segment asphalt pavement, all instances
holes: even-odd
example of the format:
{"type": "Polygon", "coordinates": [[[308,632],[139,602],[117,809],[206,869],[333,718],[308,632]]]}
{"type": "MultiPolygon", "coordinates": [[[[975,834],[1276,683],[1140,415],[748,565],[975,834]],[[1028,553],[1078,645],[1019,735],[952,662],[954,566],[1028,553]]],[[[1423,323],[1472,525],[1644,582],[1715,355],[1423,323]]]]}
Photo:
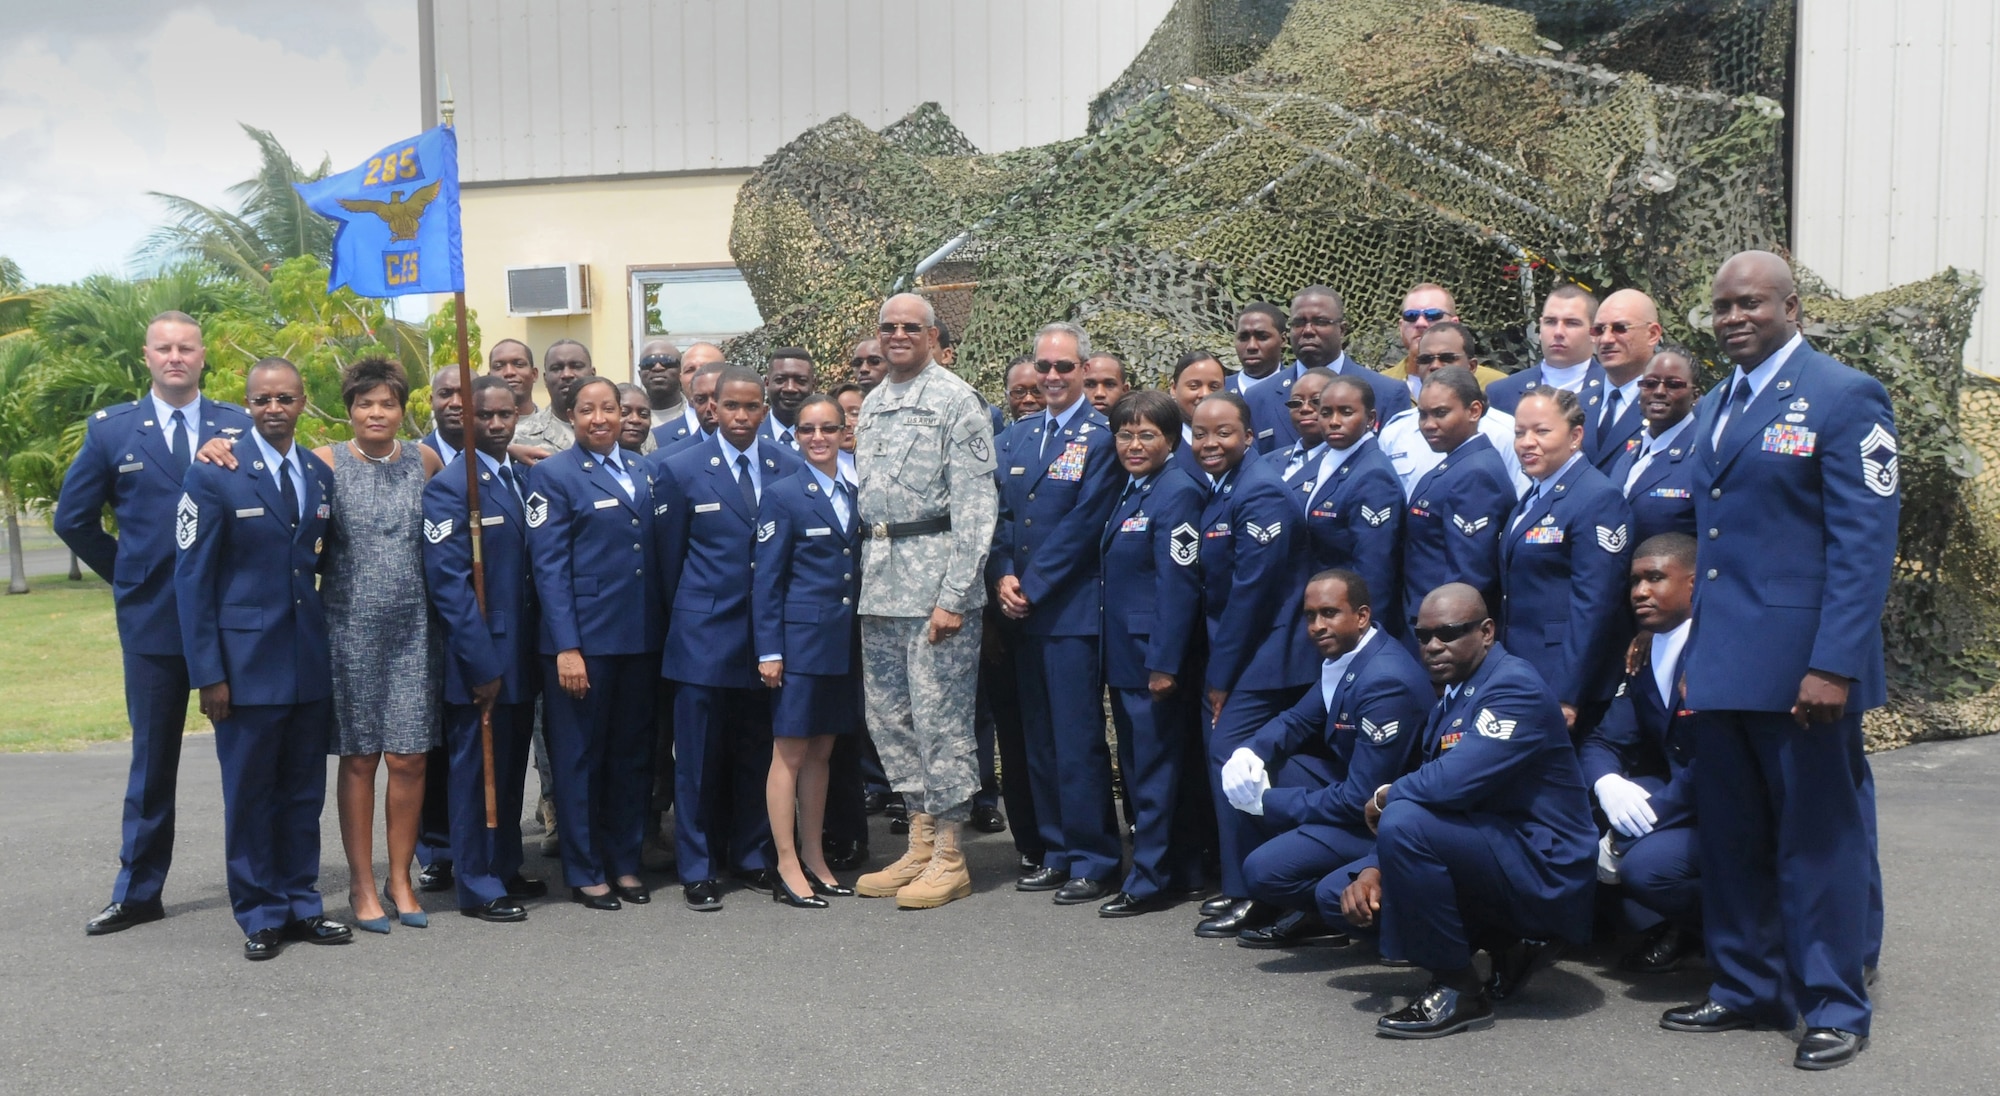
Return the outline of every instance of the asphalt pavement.
{"type": "MultiPolygon", "coordinates": [[[[980,836],[969,849],[978,892],[935,912],[899,912],[886,900],[844,899],[825,912],[792,911],[748,890],[727,891],[721,913],[689,912],[668,877],[653,904],[605,914],[568,903],[560,886],[520,925],[489,925],[454,915],[447,895],[427,895],[433,926],[333,947],[293,946],[272,963],[246,963],[223,885],[220,801],[212,736],[190,736],[182,762],[179,860],[167,887],[167,920],[95,940],[81,926],[109,897],[126,760],[124,746],[0,759],[0,1092],[530,1092],[1265,1093],[1993,1093],[2000,1090],[1999,826],[2000,738],[1920,745],[1876,757],[1888,922],[1873,1045],[1854,1065],[1825,1075],[1794,1071],[1785,1033],[1672,1034],[1655,1026],[1662,1008],[1700,998],[1707,980],[1699,970],[1642,980],[1614,972],[1615,945],[1596,945],[1539,976],[1492,1029],[1421,1044],[1377,1039],[1374,1016],[1421,987],[1422,974],[1380,966],[1367,948],[1270,954],[1193,937],[1194,905],[1120,922],[1013,890],[1008,837],[980,836]]],[[[330,794],[323,824],[328,914],[346,918],[345,874],[330,794]]],[[[901,850],[878,817],[877,864],[901,850]]],[[[528,874],[557,879],[557,865],[530,854],[528,874]]]]}

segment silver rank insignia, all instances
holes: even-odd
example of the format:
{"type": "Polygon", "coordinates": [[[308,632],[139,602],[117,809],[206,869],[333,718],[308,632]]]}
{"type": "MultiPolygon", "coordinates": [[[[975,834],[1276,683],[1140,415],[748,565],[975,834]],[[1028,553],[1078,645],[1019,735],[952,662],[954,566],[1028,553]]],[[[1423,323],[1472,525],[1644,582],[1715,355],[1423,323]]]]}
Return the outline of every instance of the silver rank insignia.
{"type": "Polygon", "coordinates": [[[1461,516],[1455,514],[1451,517],[1455,525],[1467,536],[1474,536],[1490,524],[1490,517],[1482,517],[1474,521],[1469,522],[1461,516]]]}
{"type": "Polygon", "coordinates": [[[1597,542],[1606,552],[1614,554],[1624,551],[1629,541],[1628,527],[1621,523],[1615,530],[1604,526],[1597,526],[1595,531],[1597,542]]]}
{"type": "Polygon", "coordinates": [[[759,526],[757,532],[757,539],[758,543],[766,542],[775,536],[776,530],[775,522],[766,522],[759,526]]]}
{"type": "Polygon", "coordinates": [[[654,506],[654,513],[656,516],[666,514],[670,507],[669,504],[661,503],[654,506]]]}
{"type": "Polygon", "coordinates": [[[1364,504],[1360,508],[1360,516],[1372,527],[1378,527],[1388,520],[1393,512],[1393,507],[1385,507],[1379,510],[1372,510],[1364,504]]]}
{"type": "Polygon", "coordinates": [[[184,551],[190,548],[196,539],[198,523],[198,508],[189,495],[183,493],[176,509],[176,541],[178,548],[184,551]]]}
{"type": "Polygon", "coordinates": [[[423,524],[424,534],[428,542],[432,544],[438,544],[451,535],[455,524],[454,519],[446,519],[434,523],[426,519],[423,524]]]}
{"type": "Polygon", "coordinates": [[[1878,422],[1860,443],[1864,481],[1871,491],[1881,497],[1892,497],[1897,493],[1899,482],[1899,468],[1896,437],[1878,422]]]}
{"type": "Polygon", "coordinates": [[[1201,537],[1199,532],[1192,523],[1182,522],[1171,531],[1169,544],[1171,558],[1177,565],[1185,567],[1194,565],[1197,561],[1201,537]]]}
{"type": "Polygon", "coordinates": [[[1255,523],[1246,523],[1244,531],[1261,545],[1267,545],[1277,538],[1282,532],[1282,522],[1273,522],[1266,526],[1261,526],[1255,523]]]}
{"type": "Polygon", "coordinates": [[[545,522],[548,516],[549,502],[539,491],[529,495],[524,503],[524,515],[529,528],[538,528],[545,522]]]}
{"type": "Polygon", "coordinates": [[[1391,720],[1379,725],[1364,717],[1361,720],[1361,730],[1373,742],[1379,745],[1386,743],[1394,738],[1399,731],[1401,721],[1391,720]]]}
{"type": "Polygon", "coordinates": [[[1499,719],[1488,709],[1482,709],[1475,721],[1475,727],[1479,734],[1485,737],[1500,740],[1510,739],[1514,731],[1517,721],[1499,719]]]}

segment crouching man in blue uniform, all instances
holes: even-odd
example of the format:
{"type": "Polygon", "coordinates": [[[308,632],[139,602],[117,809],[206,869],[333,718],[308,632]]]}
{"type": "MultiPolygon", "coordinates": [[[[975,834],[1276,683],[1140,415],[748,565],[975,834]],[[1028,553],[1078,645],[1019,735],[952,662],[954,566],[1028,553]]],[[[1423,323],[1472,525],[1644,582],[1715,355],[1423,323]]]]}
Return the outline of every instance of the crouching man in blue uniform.
{"type": "Polygon", "coordinates": [[[199,462],[188,468],[176,517],[175,589],[191,684],[199,690],[201,712],[214,723],[224,803],[228,891],[250,961],[273,959],[287,942],[347,943],[353,930],[325,917],[317,883],[330,721],[330,658],[324,612],[316,582],[333,502],[332,471],[293,440],[305,397],[298,369],[283,358],[265,358],[252,367],[245,387],[254,427],[251,459],[232,470],[199,462]]]}
{"type": "Polygon", "coordinates": [[[1432,1038],[1492,1025],[1492,1001],[1516,996],[1533,973],[1553,962],[1567,944],[1587,943],[1591,929],[1596,833],[1586,792],[1558,701],[1530,664],[1500,648],[1480,590],[1455,582],[1436,589],[1422,601],[1414,630],[1430,680],[1445,689],[1425,725],[1420,768],[1376,790],[1364,811],[1378,829],[1377,855],[1332,875],[1319,893],[1323,909],[1331,903],[1333,885],[1352,874],[1338,901],[1349,922],[1368,928],[1379,919],[1385,947],[1430,972],[1429,986],[1406,1006],[1378,1018],[1377,1034],[1398,1038],[1432,1038]],[[1478,949],[1492,955],[1492,975],[1482,983],[1471,964],[1478,949]]]}
{"type": "Polygon", "coordinates": [[[1375,851],[1375,836],[1364,811],[1376,789],[1397,779],[1415,767],[1422,729],[1435,692],[1419,664],[1401,644],[1378,627],[1371,608],[1371,589],[1357,572],[1335,569],[1316,573],[1303,592],[1308,635],[1323,658],[1319,682],[1295,706],[1267,724],[1222,767],[1223,790],[1236,810],[1261,817],[1272,836],[1245,858],[1244,878],[1252,898],[1287,909],[1287,914],[1268,927],[1241,929],[1237,943],[1250,948],[1345,945],[1346,937],[1321,919],[1314,894],[1327,876],[1375,851]]]}

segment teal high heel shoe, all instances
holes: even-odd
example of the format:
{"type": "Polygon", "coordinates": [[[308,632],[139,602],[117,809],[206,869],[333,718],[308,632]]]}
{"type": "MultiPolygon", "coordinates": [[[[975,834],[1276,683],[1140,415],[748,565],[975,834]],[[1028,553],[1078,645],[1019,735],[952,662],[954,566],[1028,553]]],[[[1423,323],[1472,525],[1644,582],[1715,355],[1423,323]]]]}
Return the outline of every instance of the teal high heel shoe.
{"type": "MultiPolygon", "coordinates": [[[[428,928],[428,915],[424,910],[400,911],[391,897],[386,884],[382,896],[385,909],[395,916],[398,922],[406,927],[417,928],[428,928]]],[[[386,928],[381,931],[387,932],[386,928]]]]}

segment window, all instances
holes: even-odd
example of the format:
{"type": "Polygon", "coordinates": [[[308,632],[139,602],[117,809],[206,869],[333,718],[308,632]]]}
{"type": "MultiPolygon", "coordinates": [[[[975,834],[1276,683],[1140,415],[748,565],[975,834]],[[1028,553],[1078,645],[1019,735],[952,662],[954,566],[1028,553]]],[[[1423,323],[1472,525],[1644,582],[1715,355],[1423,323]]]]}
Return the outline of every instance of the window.
{"type": "Polygon", "coordinates": [[[699,340],[719,344],[762,325],[763,321],[746,282],[734,266],[673,266],[629,267],[633,305],[633,361],[637,361],[639,348],[647,341],[665,337],[682,349],[699,340]]]}

